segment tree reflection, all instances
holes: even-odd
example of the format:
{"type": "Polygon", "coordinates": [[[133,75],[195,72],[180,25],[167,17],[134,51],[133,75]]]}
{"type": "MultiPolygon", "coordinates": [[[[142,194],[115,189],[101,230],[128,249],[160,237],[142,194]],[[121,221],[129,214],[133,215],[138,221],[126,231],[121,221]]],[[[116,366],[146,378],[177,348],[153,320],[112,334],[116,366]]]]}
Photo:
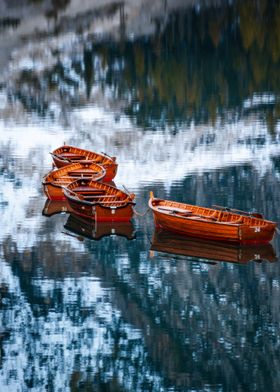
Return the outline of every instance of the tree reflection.
{"type": "MultiPolygon", "coordinates": [[[[280,40],[278,32],[280,23],[280,6],[278,1],[237,0],[233,2],[224,3],[219,7],[202,7],[173,13],[155,21],[156,28],[153,36],[138,38],[132,41],[124,38],[123,32],[121,43],[107,41],[86,43],[83,57],[73,59],[71,67],[58,63],[56,67],[40,75],[41,83],[37,88],[42,94],[34,94],[35,90],[29,91],[26,96],[17,96],[30,109],[29,100],[33,102],[31,109],[42,108],[42,100],[55,90],[63,93],[59,98],[75,107],[84,103],[84,99],[90,99],[91,87],[95,85],[104,89],[110,87],[114,98],[124,100],[126,113],[134,119],[137,124],[143,127],[165,127],[168,123],[175,129],[183,123],[194,121],[198,123],[209,122],[215,123],[218,116],[227,117],[233,111],[239,116],[246,115],[250,112],[257,112],[261,118],[266,118],[270,132],[274,132],[278,116],[277,104],[280,87],[279,65],[280,51],[280,40]],[[265,98],[268,93],[274,95],[274,101],[261,107],[255,106],[244,109],[244,101],[256,95],[265,98]],[[42,90],[46,79],[50,90],[42,90]],[[80,80],[84,80],[84,90],[82,93],[80,80]],[[79,94],[73,94],[73,84],[75,89],[79,94]],[[73,80],[73,70],[77,80],[73,80]]],[[[26,82],[26,73],[21,75],[18,81],[19,87],[26,82]]],[[[67,4],[63,2],[56,5],[59,9],[67,4]]]]}
{"type": "Polygon", "coordinates": [[[60,12],[64,11],[67,7],[70,4],[71,0],[51,0],[51,8],[50,8],[46,11],[45,15],[47,19],[54,19],[55,29],[57,29],[58,16],[60,12]]]}
{"type": "MultiPolygon", "coordinates": [[[[198,14],[195,10],[171,15],[163,34],[157,29],[158,35],[151,38],[139,39],[133,42],[127,42],[122,50],[115,44],[107,44],[106,50],[103,44],[95,45],[94,49],[99,55],[108,70],[104,80],[114,90],[116,98],[127,97],[130,91],[132,96],[125,111],[135,119],[137,124],[143,126],[164,125],[167,121],[171,124],[179,124],[184,121],[194,120],[198,122],[209,121],[215,122],[217,115],[226,115],[228,110],[234,109],[241,115],[243,111],[243,101],[254,93],[274,92],[278,96],[280,86],[278,73],[280,49],[277,37],[278,25],[277,21],[280,16],[278,1],[264,1],[260,7],[258,1],[238,1],[230,5],[218,8],[202,9],[198,14]]],[[[277,120],[276,110],[271,110],[272,116],[277,120]]],[[[273,120],[269,127],[273,131],[273,120]]],[[[266,111],[265,107],[260,111],[266,111]]]]}
{"type": "MultiPolygon", "coordinates": [[[[54,380],[65,388],[69,384],[74,391],[78,389],[152,391],[203,389],[205,385],[211,385],[214,390],[220,385],[230,392],[237,384],[239,389],[249,390],[252,378],[263,390],[278,385],[279,377],[274,375],[271,363],[278,363],[279,348],[275,348],[276,334],[279,324],[279,302],[267,302],[266,297],[271,296],[276,282],[275,271],[264,266],[251,264],[244,268],[234,267],[228,263],[220,268],[216,265],[207,265],[194,256],[186,260],[167,257],[148,259],[144,256],[148,249],[148,239],[141,233],[137,241],[129,241],[125,238],[103,237],[100,243],[85,238],[82,248],[78,239],[57,238],[54,223],[60,215],[45,220],[40,230],[44,235],[29,252],[20,250],[15,242],[8,238],[3,242],[3,257],[13,273],[1,287],[1,296],[7,298],[6,305],[0,309],[4,321],[2,338],[6,357],[11,358],[19,346],[13,346],[13,336],[25,341],[20,350],[26,358],[22,365],[25,383],[38,388],[53,385],[54,380]],[[267,352],[264,357],[261,350],[267,352]]],[[[152,231],[152,217],[147,216],[143,230],[152,231]]],[[[216,179],[205,176],[202,187],[209,188],[209,182],[216,179]]],[[[194,196],[197,190],[192,184],[190,197],[194,196]]],[[[7,359],[3,365],[13,368],[7,359]]],[[[10,381],[12,376],[6,372],[10,381]]]]}

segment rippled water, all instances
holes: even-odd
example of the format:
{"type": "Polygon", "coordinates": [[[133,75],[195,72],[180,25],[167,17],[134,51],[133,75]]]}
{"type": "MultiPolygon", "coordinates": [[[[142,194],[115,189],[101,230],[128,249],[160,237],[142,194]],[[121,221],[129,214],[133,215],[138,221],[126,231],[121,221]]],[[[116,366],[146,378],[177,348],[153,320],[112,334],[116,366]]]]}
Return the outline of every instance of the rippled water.
{"type": "Polygon", "coordinates": [[[262,212],[269,219],[280,222],[279,204],[280,158],[279,96],[280,90],[279,68],[280,46],[278,38],[280,7],[279,1],[257,1],[201,2],[200,6],[187,6],[187,2],[155,2],[154,8],[143,2],[131,2],[133,6],[117,4],[88,9],[85,4],[76,10],[77,2],[53,2],[51,11],[45,3],[26,2],[25,12],[17,14],[16,9],[0,20],[1,52],[8,54],[1,59],[0,110],[0,202],[1,218],[0,245],[0,391],[278,391],[280,383],[279,234],[266,246],[239,246],[205,242],[155,230],[151,213],[146,209],[150,189],[159,197],[207,206],[218,205],[262,212]],[[83,221],[65,211],[65,203],[49,203],[44,196],[41,184],[42,178],[52,167],[50,151],[65,143],[117,156],[119,167],[115,182],[119,188],[123,185],[136,194],[136,213],[131,224],[97,224],[83,221]]]}

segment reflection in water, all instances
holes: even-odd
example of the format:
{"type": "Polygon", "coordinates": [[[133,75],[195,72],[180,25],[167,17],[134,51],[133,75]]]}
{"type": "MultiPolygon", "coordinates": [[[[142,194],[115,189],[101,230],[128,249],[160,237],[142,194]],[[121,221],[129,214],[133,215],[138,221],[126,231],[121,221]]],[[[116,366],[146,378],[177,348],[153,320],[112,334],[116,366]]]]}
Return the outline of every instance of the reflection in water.
{"type": "Polygon", "coordinates": [[[14,94],[28,110],[37,111],[40,115],[52,114],[50,97],[56,90],[62,106],[68,102],[73,106],[78,106],[88,101],[93,87],[110,88],[112,97],[122,102],[126,113],[135,120],[138,126],[156,129],[170,125],[175,133],[182,124],[217,122],[221,118],[232,121],[236,117],[257,115],[260,121],[265,121],[270,133],[274,136],[279,115],[279,94],[280,86],[278,74],[280,51],[280,46],[277,39],[280,10],[278,1],[263,0],[261,8],[258,1],[238,1],[227,2],[219,8],[203,7],[198,11],[190,8],[185,11],[174,12],[167,17],[154,21],[159,26],[164,24],[164,28],[158,28],[153,36],[124,41],[120,44],[111,40],[99,43],[95,40],[84,46],[83,55],[73,57],[70,66],[59,60],[55,66],[38,76],[35,70],[23,70],[16,82],[17,89],[14,94]],[[28,90],[22,87],[29,86],[28,90]]]}
{"type": "MultiPolygon", "coordinates": [[[[58,18],[59,13],[66,9],[69,4],[71,0],[51,0],[51,8],[50,8],[46,11],[45,15],[47,19],[54,19],[56,25],[58,18]]],[[[57,26],[54,28],[57,29],[57,26]]]]}
{"type": "Polygon", "coordinates": [[[239,245],[200,240],[184,236],[174,234],[167,231],[159,230],[155,230],[152,241],[151,248],[152,251],[163,252],[169,253],[175,256],[178,255],[184,256],[192,258],[205,259],[211,261],[221,261],[235,263],[245,264],[252,261],[261,262],[265,261],[270,262],[275,262],[277,259],[273,246],[270,244],[249,246],[251,245],[239,245]]]}
{"type": "MultiPolygon", "coordinates": [[[[1,340],[2,352],[1,385],[7,385],[10,390],[17,390],[18,381],[28,389],[40,390],[45,389],[70,391],[74,388],[83,390],[87,384],[93,388],[95,384],[107,386],[121,384],[122,388],[129,389],[131,384],[135,390],[142,390],[136,385],[146,383],[150,378],[155,386],[153,390],[157,390],[160,383],[156,374],[150,367],[143,349],[141,333],[123,321],[120,313],[111,303],[112,292],[101,287],[99,280],[94,278],[66,279],[62,282],[58,281],[52,283],[39,278],[30,282],[27,274],[23,271],[19,271],[21,276],[19,286],[16,280],[9,283],[14,285],[11,293],[6,286],[1,285],[1,295],[5,303],[1,310],[3,317],[1,340]],[[131,357],[138,365],[131,367],[131,357]],[[20,330],[20,341],[14,339],[20,330]],[[124,370],[126,377],[120,377],[124,370]],[[25,291],[25,298],[20,294],[25,291]],[[19,369],[23,369],[23,373],[19,373],[19,369]],[[17,307],[12,305],[16,301],[17,307]]],[[[17,271],[12,274],[16,277],[17,271]]],[[[5,272],[8,273],[8,265],[5,272]]]]}
{"type": "Polygon", "coordinates": [[[107,46],[94,44],[93,55],[103,65],[95,69],[95,80],[111,87],[116,98],[121,99],[130,96],[125,110],[141,127],[164,128],[168,124],[176,130],[184,123],[204,123],[210,120],[213,124],[221,118],[232,119],[233,113],[228,111],[235,110],[235,116],[246,116],[257,113],[261,121],[266,120],[269,131],[274,135],[279,113],[279,93],[280,87],[278,74],[280,51],[278,41],[273,38],[277,35],[280,10],[277,1],[263,1],[261,8],[258,1],[236,1],[219,8],[202,8],[199,12],[192,10],[175,13],[169,16],[168,23],[163,32],[147,39],[138,39],[132,42],[127,42],[122,46],[108,42],[107,46]],[[271,23],[267,24],[267,19],[272,15],[271,23]]]}
{"type": "Polygon", "coordinates": [[[0,32],[3,29],[13,28],[13,29],[17,28],[20,23],[20,19],[18,18],[10,17],[0,18],[0,32]]]}
{"type": "MultiPolygon", "coordinates": [[[[75,250],[60,243],[46,243],[34,248],[34,254],[12,253],[10,249],[4,254],[6,261],[1,263],[3,305],[1,309],[3,324],[4,365],[0,374],[2,383],[8,382],[15,386],[22,376],[15,372],[24,365],[24,378],[27,385],[36,385],[38,391],[40,386],[49,383],[68,390],[70,381],[82,389],[85,382],[92,386],[97,382],[101,384],[121,383],[123,389],[143,391],[148,384],[151,391],[167,390],[173,386],[175,390],[198,389],[209,383],[214,391],[222,382],[235,386],[236,372],[242,374],[243,366],[258,366],[260,359],[257,354],[260,347],[265,347],[269,363],[277,359],[278,351],[271,350],[270,334],[266,335],[266,314],[259,314],[259,305],[268,291],[274,277],[268,274],[266,280],[262,281],[264,270],[251,268],[247,270],[226,268],[218,269],[199,263],[170,262],[170,258],[150,261],[143,258],[141,240],[129,242],[132,246],[123,246],[120,240],[113,246],[114,236],[102,239],[103,247],[92,247],[92,241],[86,243],[88,251],[75,250]],[[250,284],[245,296],[243,286],[249,278],[250,284]],[[46,246],[53,247],[53,255],[45,252],[46,246]],[[21,337],[20,352],[18,344],[12,336],[21,337]],[[54,381],[48,379],[44,372],[52,373],[54,381]],[[228,282],[232,282],[234,286],[229,289],[228,282]],[[10,374],[6,382],[3,376],[10,374]],[[62,253],[58,259],[58,248],[62,253]],[[246,316],[241,314],[246,308],[246,316]],[[251,332],[256,329],[257,336],[251,332]]],[[[251,381],[249,375],[241,377],[247,389],[251,381]]],[[[277,303],[275,309],[270,309],[273,324],[276,316],[277,303]]],[[[263,379],[260,372],[258,381],[267,386],[263,379]]],[[[269,377],[269,371],[264,374],[269,377]]]]}
{"type": "Polygon", "coordinates": [[[42,215],[50,217],[50,216],[64,212],[69,212],[68,209],[68,205],[66,200],[54,200],[46,199],[45,204],[42,211],[42,215]]]}
{"type": "MultiPolygon", "coordinates": [[[[127,19],[127,2],[110,7],[112,22],[122,18],[122,42],[98,39],[88,27],[98,23],[98,11],[84,12],[83,5],[92,2],[56,2],[67,8],[57,8],[57,19],[48,14],[51,34],[26,35],[7,70],[10,76],[0,88],[0,201],[1,221],[0,246],[0,391],[64,391],[87,390],[176,392],[189,391],[278,391],[280,383],[279,361],[280,295],[279,263],[275,262],[280,248],[279,235],[274,240],[273,247],[232,247],[173,238],[165,233],[156,232],[152,243],[153,220],[151,214],[145,214],[149,190],[155,189],[159,197],[207,206],[217,204],[248,210],[255,208],[270,219],[280,222],[279,203],[279,39],[279,1],[224,1],[208,7],[182,8],[179,13],[171,9],[171,2],[163,1],[156,18],[148,17],[145,26],[153,25],[154,34],[125,37],[131,30],[131,20],[127,19]],[[144,213],[134,217],[133,227],[95,226],[68,214],[65,204],[44,203],[40,180],[52,163],[48,153],[64,142],[116,155],[121,166],[115,181],[118,186],[124,183],[137,195],[137,211],[144,213]],[[161,253],[160,257],[149,258],[150,247],[161,253]],[[78,3],[78,15],[69,16],[78,3]]],[[[13,32],[13,38],[27,23],[22,19],[13,32]]],[[[11,31],[1,24],[0,33],[11,31]]],[[[47,3],[52,10],[54,1],[47,3]]]]}
{"type": "Polygon", "coordinates": [[[86,219],[71,213],[68,218],[64,228],[68,230],[72,233],[77,234],[83,237],[75,237],[81,240],[85,237],[90,239],[99,240],[106,236],[116,235],[117,236],[123,236],[130,240],[135,238],[135,232],[134,234],[133,224],[130,222],[96,222],[91,219],[86,219]]]}

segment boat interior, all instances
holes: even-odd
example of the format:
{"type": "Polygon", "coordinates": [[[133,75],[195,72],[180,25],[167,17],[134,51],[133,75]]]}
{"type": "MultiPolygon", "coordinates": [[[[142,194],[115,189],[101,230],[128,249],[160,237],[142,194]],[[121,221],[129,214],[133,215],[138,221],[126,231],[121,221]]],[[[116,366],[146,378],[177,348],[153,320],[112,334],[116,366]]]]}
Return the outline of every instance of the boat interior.
{"type": "Polygon", "coordinates": [[[81,186],[75,188],[72,190],[68,188],[68,191],[75,197],[81,200],[103,203],[108,204],[121,204],[130,202],[129,196],[124,193],[120,192],[114,192],[114,190],[96,189],[92,187],[88,186],[81,186]]]}
{"type": "Polygon", "coordinates": [[[267,222],[261,218],[257,218],[249,214],[245,213],[244,214],[231,212],[224,209],[214,209],[174,202],[168,201],[160,200],[152,205],[160,212],[162,212],[180,217],[182,217],[207,221],[214,221],[223,223],[236,224],[244,224],[252,226],[266,226],[267,222]]]}

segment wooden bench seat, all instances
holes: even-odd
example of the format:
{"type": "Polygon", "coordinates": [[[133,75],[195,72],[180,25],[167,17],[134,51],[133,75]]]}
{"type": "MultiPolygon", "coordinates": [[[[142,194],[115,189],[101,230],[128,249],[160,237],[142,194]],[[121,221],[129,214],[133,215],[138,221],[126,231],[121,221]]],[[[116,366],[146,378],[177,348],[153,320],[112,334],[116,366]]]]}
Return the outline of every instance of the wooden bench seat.
{"type": "Polygon", "coordinates": [[[215,213],[211,215],[207,216],[208,215],[202,215],[193,211],[187,209],[183,209],[175,207],[169,206],[161,206],[163,207],[158,207],[159,210],[166,211],[170,213],[171,214],[178,214],[179,216],[190,217],[193,219],[201,219],[205,220],[216,221],[218,220],[216,216],[215,218],[215,213]]]}
{"type": "Polygon", "coordinates": [[[94,195],[96,194],[105,195],[106,193],[106,191],[102,189],[95,189],[91,187],[82,186],[74,189],[73,190],[74,193],[90,193],[94,195]]]}
{"type": "Polygon", "coordinates": [[[70,159],[78,159],[76,160],[86,159],[86,156],[84,155],[78,155],[74,153],[67,153],[69,152],[65,153],[64,152],[60,154],[57,155],[59,155],[63,158],[70,159]]]}
{"type": "Polygon", "coordinates": [[[73,177],[74,176],[83,177],[90,176],[102,173],[100,172],[95,171],[88,169],[90,170],[86,170],[86,169],[84,170],[76,170],[68,172],[69,175],[73,177]]]}
{"type": "Polygon", "coordinates": [[[99,198],[104,199],[117,198],[117,196],[115,195],[110,195],[98,194],[96,195],[87,195],[83,196],[83,198],[88,200],[91,199],[95,199],[99,198]]]}
{"type": "Polygon", "coordinates": [[[188,213],[192,214],[193,212],[191,210],[183,209],[175,207],[169,206],[158,206],[157,208],[160,210],[169,212],[178,213],[188,213]]]}

